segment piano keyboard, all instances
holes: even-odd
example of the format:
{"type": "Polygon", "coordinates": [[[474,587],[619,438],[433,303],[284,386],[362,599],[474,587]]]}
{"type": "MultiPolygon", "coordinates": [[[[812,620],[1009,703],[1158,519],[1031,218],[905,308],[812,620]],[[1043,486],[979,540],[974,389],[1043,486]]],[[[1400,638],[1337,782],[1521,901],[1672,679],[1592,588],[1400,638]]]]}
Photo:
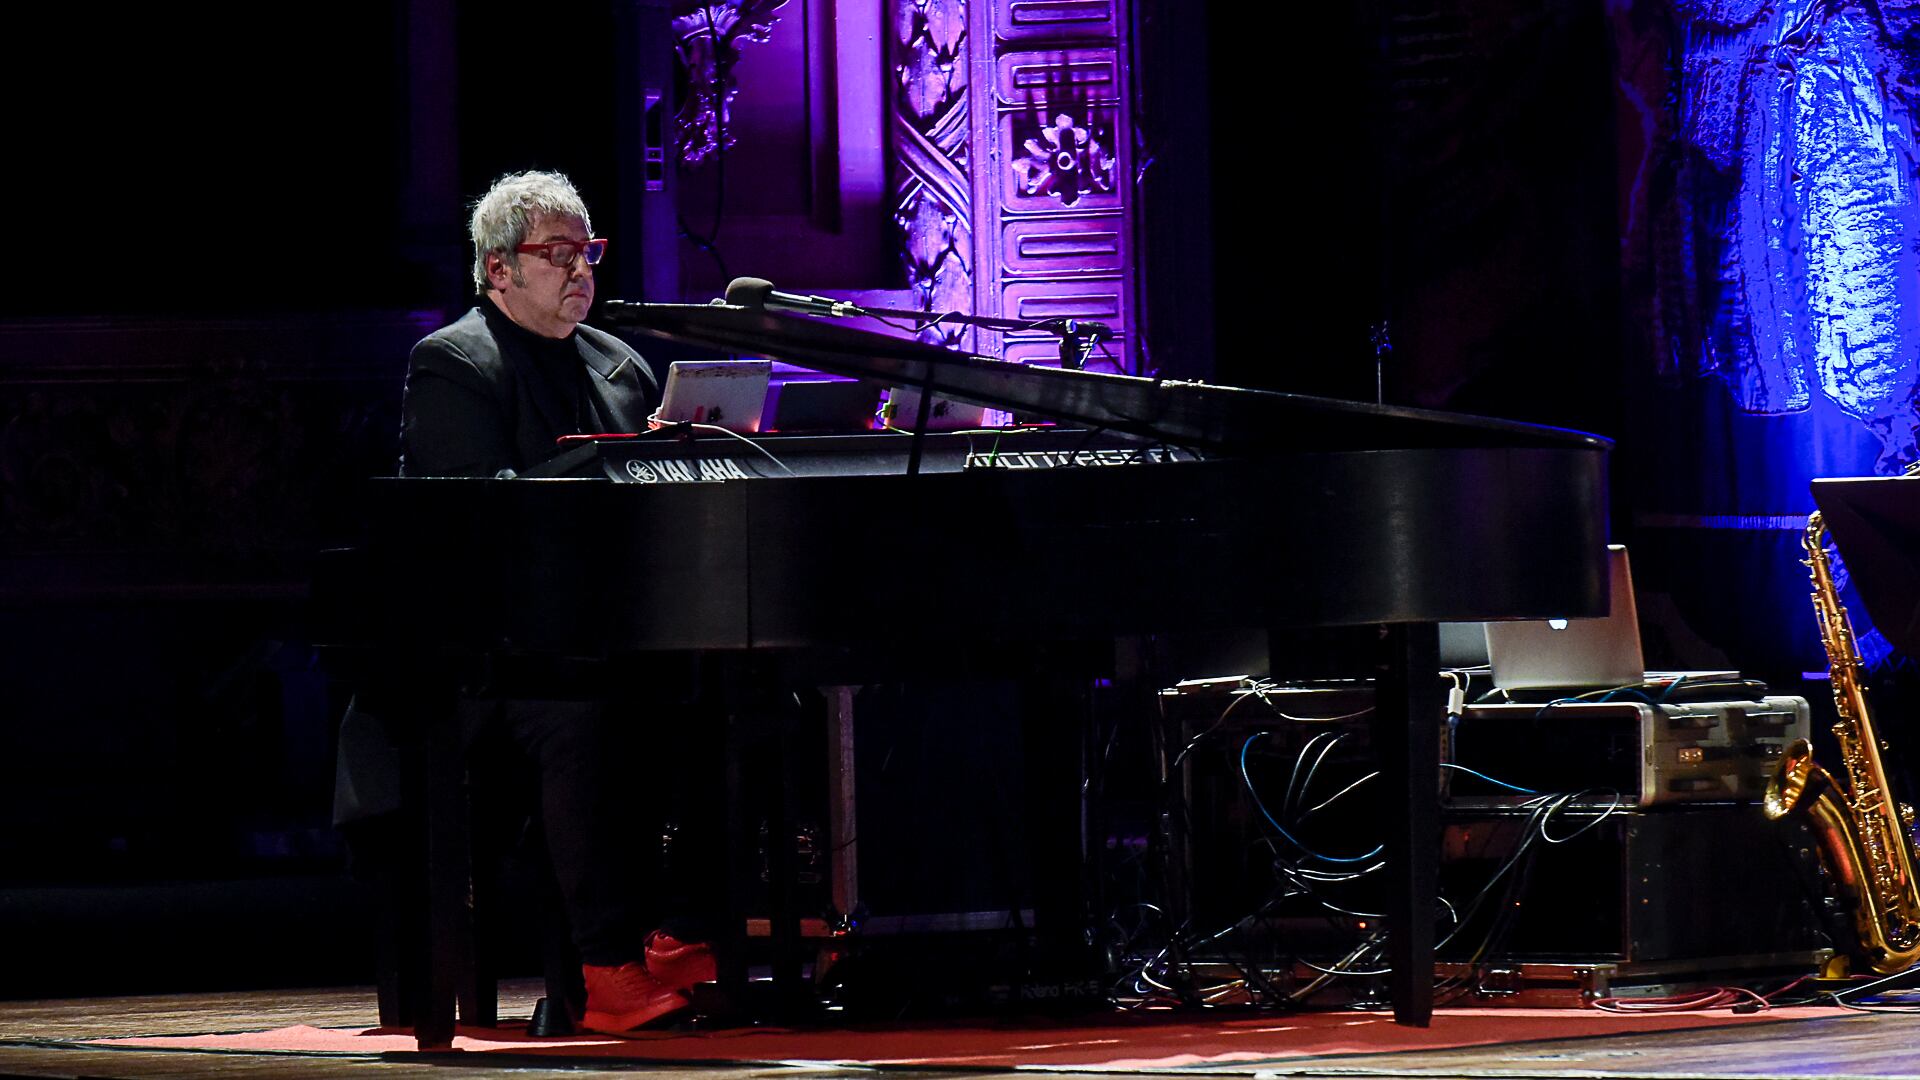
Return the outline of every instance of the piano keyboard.
{"type": "MultiPolygon", "coordinates": [[[[569,438],[566,451],[526,474],[530,477],[606,478],[623,483],[702,483],[795,476],[879,475],[905,472],[912,436],[890,433],[846,435],[737,437],[703,432],[695,436],[588,436],[569,438]]],[[[927,434],[922,452],[921,472],[946,473],[983,469],[1027,470],[1126,466],[1202,460],[1200,453],[1108,433],[1046,428],[927,434]]]]}

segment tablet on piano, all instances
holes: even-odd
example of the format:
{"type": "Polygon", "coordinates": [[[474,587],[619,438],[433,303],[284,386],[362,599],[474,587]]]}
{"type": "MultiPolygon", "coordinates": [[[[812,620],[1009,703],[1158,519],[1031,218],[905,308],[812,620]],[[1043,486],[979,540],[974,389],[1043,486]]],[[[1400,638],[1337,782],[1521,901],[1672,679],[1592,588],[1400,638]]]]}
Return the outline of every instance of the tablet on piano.
{"type": "Polygon", "coordinates": [[[659,409],[649,419],[650,428],[683,422],[710,425],[741,433],[754,433],[760,429],[772,368],[769,360],[702,361],[676,361],[670,364],[659,409]]]}

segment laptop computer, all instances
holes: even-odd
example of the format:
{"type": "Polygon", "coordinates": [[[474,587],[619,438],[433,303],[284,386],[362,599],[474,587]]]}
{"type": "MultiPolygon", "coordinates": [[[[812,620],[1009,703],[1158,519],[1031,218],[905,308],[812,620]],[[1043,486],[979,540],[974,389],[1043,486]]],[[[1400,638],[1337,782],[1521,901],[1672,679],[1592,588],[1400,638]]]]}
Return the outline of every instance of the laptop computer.
{"type": "Polygon", "coordinates": [[[763,430],[783,432],[844,432],[865,431],[873,429],[881,389],[872,384],[854,380],[789,379],[774,386],[769,398],[767,421],[763,430]]]}
{"type": "Polygon", "coordinates": [[[703,360],[699,361],[675,361],[669,366],[659,409],[649,419],[650,428],[683,422],[710,425],[741,433],[754,433],[760,429],[772,368],[770,360],[703,360]]]}
{"type": "Polygon", "coordinates": [[[1486,651],[1496,689],[1510,691],[1548,688],[1570,692],[1637,686],[1645,681],[1644,661],[1628,553],[1623,545],[1609,545],[1610,612],[1604,617],[1485,623],[1486,651]]]}
{"type": "MultiPolygon", "coordinates": [[[[949,431],[977,429],[986,425],[988,411],[986,407],[955,401],[936,395],[930,408],[927,429],[931,431],[949,431]]],[[[917,421],[922,391],[916,387],[897,387],[890,389],[884,407],[887,426],[910,431],[917,421]]]]}

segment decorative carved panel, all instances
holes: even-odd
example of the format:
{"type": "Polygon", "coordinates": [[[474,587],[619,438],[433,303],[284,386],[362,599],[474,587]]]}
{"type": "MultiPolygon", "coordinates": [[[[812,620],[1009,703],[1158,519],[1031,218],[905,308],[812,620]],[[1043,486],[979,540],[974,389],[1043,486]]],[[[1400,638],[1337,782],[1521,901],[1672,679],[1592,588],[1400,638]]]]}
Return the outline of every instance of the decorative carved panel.
{"type": "MultiPolygon", "coordinates": [[[[1131,140],[1122,0],[891,0],[890,68],[896,84],[890,143],[896,170],[896,221],[909,286],[922,309],[1018,317],[1067,314],[1109,323],[1117,338],[1109,347],[1124,369],[1132,286],[1131,225],[1128,215],[1131,140]]],[[[967,347],[1025,361],[1058,363],[1057,346],[1043,334],[965,334],[967,347]]],[[[959,328],[942,328],[927,339],[957,345],[964,338],[959,328]]]]}
{"type": "MultiPolygon", "coordinates": [[[[890,11],[893,34],[889,43],[890,69],[895,77],[889,138],[896,170],[895,221],[901,231],[901,251],[908,285],[919,308],[929,311],[974,311],[974,260],[968,60],[970,44],[965,0],[892,0],[890,11]]],[[[949,345],[960,342],[962,327],[942,327],[922,332],[923,339],[949,345]]]]}
{"type": "Polygon", "coordinates": [[[767,43],[777,20],[776,12],[789,0],[721,0],[710,3],[699,3],[672,18],[676,52],[687,76],[687,91],[677,118],[679,160],[688,165],[697,164],[713,152],[736,144],[728,112],[739,87],[733,68],[741,58],[740,45],[748,42],[767,43]]]}
{"type": "Polygon", "coordinates": [[[1003,228],[1001,249],[1003,262],[1010,275],[1060,275],[1117,274],[1123,270],[1121,222],[1110,218],[1087,217],[1068,220],[1032,218],[1009,221],[1003,228]]]}
{"type": "Polygon", "coordinates": [[[997,142],[1007,167],[999,171],[999,206],[1006,211],[1043,213],[1070,210],[1080,213],[1098,210],[1118,210],[1124,202],[1113,150],[1113,109],[1096,106],[1089,109],[1073,101],[1049,108],[1050,102],[1042,98],[1039,108],[1001,114],[997,142]]]}
{"type": "Polygon", "coordinates": [[[1117,278],[1082,282],[1025,281],[1008,284],[1004,290],[1004,313],[1012,318],[1030,320],[1069,318],[1113,322],[1124,317],[1124,291],[1117,278]]]}
{"type": "MultiPolygon", "coordinates": [[[[990,206],[996,226],[975,256],[982,280],[977,291],[981,310],[1006,317],[1033,319],[1067,317],[1106,323],[1117,337],[1088,364],[1103,370],[1134,370],[1127,352],[1133,283],[1130,209],[1131,141],[1124,0],[984,0],[975,17],[976,35],[993,47],[991,94],[976,92],[976,129],[992,167],[975,176],[976,220],[985,222],[990,206]]],[[[1057,341],[1045,335],[1014,334],[1000,344],[1005,358],[1024,362],[1059,363],[1057,341]]]]}
{"type": "Polygon", "coordinates": [[[1117,39],[1121,28],[1120,0],[1006,0],[1003,17],[996,29],[1001,40],[1016,41],[1038,38],[1090,37],[1117,39]]]}
{"type": "Polygon", "coordinates": [[[997,66],[997,88],[1003,102],[1022,102],[1032,100],[1035,94],[1069,98],[1096,104],[1117,105],[1123,92],[1123,76],[1116,54],[1110,49],[1067,48],[1054,50],[1011,52],[1003,56],[997,66]]]}

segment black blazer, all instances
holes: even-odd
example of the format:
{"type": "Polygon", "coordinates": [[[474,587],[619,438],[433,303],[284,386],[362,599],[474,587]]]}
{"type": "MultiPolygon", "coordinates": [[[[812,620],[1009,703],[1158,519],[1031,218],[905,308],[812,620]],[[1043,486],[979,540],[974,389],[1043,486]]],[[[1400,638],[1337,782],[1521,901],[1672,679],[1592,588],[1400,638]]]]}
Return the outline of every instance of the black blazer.
{"type": "Polygon", "coordinates": [[[483,301],[460,319],[421,340],[412,351],[404,390],[400,473],[404,476],[496,476],[504,470],[522,472],[559,452],[554,441],[563,434],[641,431],[658,394],[656,377],[639,354],[619,339],[583,324],[569,341],[585,372],[568,364],[566,350],[517,326],[489,301],[483,301]]]}

